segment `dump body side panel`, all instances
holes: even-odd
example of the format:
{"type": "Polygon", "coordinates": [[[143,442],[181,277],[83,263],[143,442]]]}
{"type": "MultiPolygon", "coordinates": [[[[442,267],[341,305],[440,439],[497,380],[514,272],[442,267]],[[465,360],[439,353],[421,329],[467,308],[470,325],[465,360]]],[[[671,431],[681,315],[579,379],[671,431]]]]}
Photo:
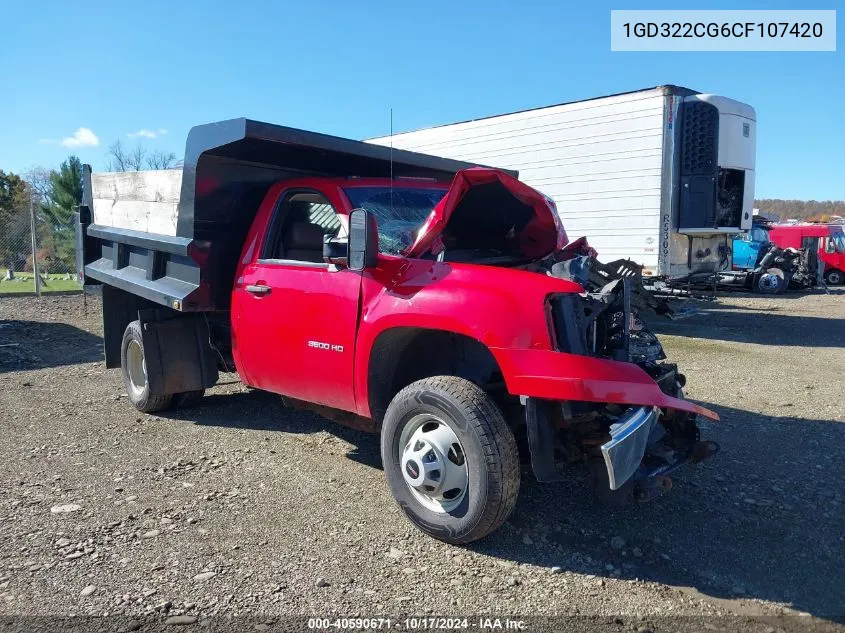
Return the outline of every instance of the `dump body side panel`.
{"type": "Polygon", "coordinates": [[[193,127],[186,142],[184,168],[177,170],[92,174],[89,167],[84,171],[86,205],[93,217],[91,226],[85,227],[84,253],[85,273],[93,280],[111,284],[149,300],[182,311],[228,310],[237,261],[256,212],[270,187],[278,181],[301,176],[332,177],[419,177],[449,179],[458,171],[473,164],[371,145],[357,141],[244,119],[235,119],[193,127]]]}

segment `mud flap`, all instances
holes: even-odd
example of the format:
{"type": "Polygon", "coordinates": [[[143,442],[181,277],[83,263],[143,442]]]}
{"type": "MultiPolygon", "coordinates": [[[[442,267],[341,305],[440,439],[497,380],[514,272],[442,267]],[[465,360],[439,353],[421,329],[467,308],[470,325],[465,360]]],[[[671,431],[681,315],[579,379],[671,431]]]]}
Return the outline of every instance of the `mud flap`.
{"type": "Polygon", "coordinates": [[[200,318],[179,318],[156,320],[158,310],[141,310],[140,315],[147,376],[150,392],[155,395],[162,395],[201,390],[213,386],[218,381],[218,372],[213,350],[209,347],[207,326],[200,318]]]}
{"type": "Polygon", "coordinates": [[[554,452],[554,432],[551,423],[550,407],[556,406],[554,402],[528,397],[525,402],[525,410],[528,441],[533,472],[538,482],[545,483],[559,481],[563,478],[556,467],[554,452]]]}

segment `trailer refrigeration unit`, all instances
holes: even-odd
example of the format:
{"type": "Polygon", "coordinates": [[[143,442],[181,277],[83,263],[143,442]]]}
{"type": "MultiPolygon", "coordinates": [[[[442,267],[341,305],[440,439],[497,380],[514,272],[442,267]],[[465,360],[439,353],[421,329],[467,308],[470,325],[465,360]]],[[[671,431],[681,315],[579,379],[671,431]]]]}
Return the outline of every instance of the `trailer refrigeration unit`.
{"type": "Polygon", "coordinates": [[[519,171],[521,180],[552,198],[570,237],[586,236],[604,261],[630,259],[643,266],[643,275],[682,279],[700,274],[705,277],[730,266],[729,236],[750,229],[754,194],[756,118],[754,108],[730,99],[674,86],[659,87],[495,116],[371,139],[367,142],[519,171]]]}

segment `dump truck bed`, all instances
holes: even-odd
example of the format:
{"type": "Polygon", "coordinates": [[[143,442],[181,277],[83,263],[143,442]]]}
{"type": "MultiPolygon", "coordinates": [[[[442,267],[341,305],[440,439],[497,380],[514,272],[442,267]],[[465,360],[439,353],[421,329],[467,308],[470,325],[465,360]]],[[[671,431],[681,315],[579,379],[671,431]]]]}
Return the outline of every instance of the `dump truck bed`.
{"type": "Polygon", "coordinates": [[[180,311],[227,310],[235,268],[246,234],[270,185],[283,179],[306,176],[341,177],[419,177],[446,180],[471,164],[242,118],[192,127],[186,143],[184,167],[174,170],[92,174],[89,165],[84,167],[83,197],[78,226],[78,269],[81,280],[87,285],[103,283],[180,311]]]}

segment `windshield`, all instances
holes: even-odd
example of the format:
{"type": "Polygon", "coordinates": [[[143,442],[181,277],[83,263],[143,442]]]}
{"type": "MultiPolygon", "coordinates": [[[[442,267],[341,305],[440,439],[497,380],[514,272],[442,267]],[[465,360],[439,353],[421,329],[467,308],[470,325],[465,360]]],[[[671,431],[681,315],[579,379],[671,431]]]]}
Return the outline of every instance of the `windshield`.
{"type": "Polygon", "coordinates": [[[830,239],[835,244],[836,252],[841,253],[845,253],[845,232],[836,231],[838,232],[831,232],[830,239]]]}
{"type": "Polygon", "coordinates": [[[751,241],[758,242],[769,242],[769,234],[768,230],[759,226],[754,226],[751,230],[751,241]]]}
{"type": "Polygon", "coordinates": [[[445,196],[447,189],[437,189],[386,187],[350,187],[343,189],[353,208],[362,208],[371,212],[376,216],[378,224],[379,250],[384,253],[396,255],[408,248],[415,240],[417,230],[438,202],[445,196]]]}

